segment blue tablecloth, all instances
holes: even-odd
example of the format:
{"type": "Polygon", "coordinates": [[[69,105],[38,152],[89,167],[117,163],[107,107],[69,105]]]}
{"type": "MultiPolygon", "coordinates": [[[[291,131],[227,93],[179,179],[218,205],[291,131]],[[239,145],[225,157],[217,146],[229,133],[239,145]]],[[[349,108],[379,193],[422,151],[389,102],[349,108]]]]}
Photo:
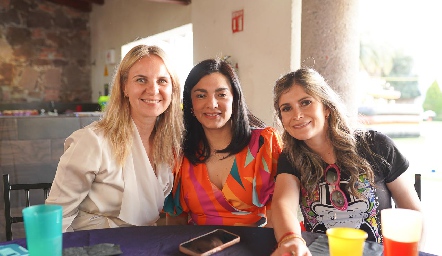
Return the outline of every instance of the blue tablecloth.
{"type": "MultiPolygon", "coordinates": [[[[270,255],[276,246],[273,229],[269,228],[246,227],[230,226],[199,226],[187,225],[185,226],[162,226],[134,227],[116,228],[96,230],[69,232],[63,234],[63,248],[89,246],[104,243],[110,243],[119,245],[124,256],[141,255],[185,255],[178,251],[179,244],[190,239],[218,228],[223,228],[240,236],[240,243],[234,245],[216,254],[217,255],[239,255],[243,256],[252,255],[270,255]]],[[[321,235],[315,233],[303,232],[302,234],[308,245],[310,245],[321,235]]],[[[26,239],[18,239],[12,241],[0,243],[0,245],[11,243],[16,243],[26,248],[26,239]]],[[[431,256],[431,254],[420,252],[419,256],[431,256]]]]}

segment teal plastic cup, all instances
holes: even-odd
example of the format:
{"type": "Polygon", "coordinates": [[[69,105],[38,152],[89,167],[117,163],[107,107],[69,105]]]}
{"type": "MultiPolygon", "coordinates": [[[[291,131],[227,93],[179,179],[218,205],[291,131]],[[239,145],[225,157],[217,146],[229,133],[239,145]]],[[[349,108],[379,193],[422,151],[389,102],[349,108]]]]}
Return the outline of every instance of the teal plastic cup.
{"type": "Polygon", "coordinates": [[[22,210],[26,237],[27,248],[30,256],[62,256],[62,206],[58,205],[36,205],[25,208],[22,210]]]}

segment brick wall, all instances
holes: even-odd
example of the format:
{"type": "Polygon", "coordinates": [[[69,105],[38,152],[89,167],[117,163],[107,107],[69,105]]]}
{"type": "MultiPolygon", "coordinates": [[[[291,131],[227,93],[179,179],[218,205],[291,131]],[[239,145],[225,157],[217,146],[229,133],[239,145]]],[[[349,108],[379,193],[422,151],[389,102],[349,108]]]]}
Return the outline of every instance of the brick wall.
{"type": "MultiPolygon", "coordinates": [[[[5,173],[10,174],[10,183],[50,183],[53,181],[59,160],[63,152],[63,145],[66,138],[73,132],[100,118],[95,116],[87,117],[61,116],[57,117],[43,116],[38,116],[34,117],[0,117],[0,180],[5,173]]],[[[16,216],[20,216],[22,208],[25,206],[24,194],[14,190],[11,194],[11,207],[16,216]]],[[[0,185],[0,241],[5,241],[5,237],[3,185],[0,185]]],[[[24,237],[23,227],[23,223],[13,224],[13,234],[15,238],[24,237]]],[[[44,204],[43,193],[31,195],[31,204],[44,204]]]]}
{"type": "Polygon", "coordinates": [[[91,102],[91,96],[90,75],[91,71],[90,54],[90,39],[89,14],[55,4],[49,1],[35,0],[0,0],[0,103],[33,102],[44,102],[48,101],[65,102],[91,102]]]}

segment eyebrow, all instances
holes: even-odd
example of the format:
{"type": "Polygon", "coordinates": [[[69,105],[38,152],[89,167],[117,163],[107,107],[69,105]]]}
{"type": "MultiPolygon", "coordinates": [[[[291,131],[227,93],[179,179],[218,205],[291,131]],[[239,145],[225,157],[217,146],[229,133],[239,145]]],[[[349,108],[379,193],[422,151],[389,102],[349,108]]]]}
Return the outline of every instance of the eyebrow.
{"type": "Polygon", "coordinates": [[[306,96],[298,100],[298,102],[299,102],[306,99],[310,98],[314,98],[313,97],[309,95],[307,96],[306,96]]]}
{"type": "MultiPolygon", "coordinates": [[[[206,93],[209,92],[205,89],[202,89],[201,88],[193,90],[193,92],[202,92],[206,93]]],[[[222,88],[218,88],[214,91],[216,92],[225,91],[225,90],[229,90],[229,88],[224,87],[222,88]]]]}
{"type": "MultiPolygon", "coordinates": [[[[140,74],[137,74],[132,77],[133,78],[145,78],[147,79],[148,77],[144,75],[140,74]]],[[[163,75],[161,76],[157,77],[160,79],[171,79],[171,76],[169,75],[163,75]]]]}
{"type": "MultiPolygon", "coordinates": [[[[298,100],[297,102],[300,102],[306,99],[313,98],[313,97],[309,95],[307,96],[306,96],[298,100]]],[[[283,106],[292,105],[289,103],[281,103],[283,104],[279,105],[279,108],[283,106]]]]}

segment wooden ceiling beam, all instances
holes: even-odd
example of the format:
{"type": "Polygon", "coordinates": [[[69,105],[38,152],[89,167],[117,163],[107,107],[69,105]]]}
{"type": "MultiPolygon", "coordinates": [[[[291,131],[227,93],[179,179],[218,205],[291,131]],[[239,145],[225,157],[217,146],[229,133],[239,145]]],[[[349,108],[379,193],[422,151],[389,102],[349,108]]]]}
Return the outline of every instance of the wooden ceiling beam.
{"type": "Polygon", "coordinates": [[[156,2],[167,3],[178,4],[185,5],[189,5],[191,2],[191,0],[147,0],[149,1],[156,2]]]}
{"type": "MultiPolygon", "coordinates": [[[[57,4],[67,6],[85,12],[91,12],[92,10],[92,4],[103,5],[104,5],[105,1],[106,0],[46,0],[57,4]]],[[[148,0],[148,1],[164,3],[178,4],[185,5],[189,5],[191,2],[191,0],[148,0]]]]}
{"type": "Polygon", "coordinates": [[[104,5],[104,0],[82,0],[80,1],[88,2],[93,4],[104,5]]]}
{"type": "Polygon", "coordinates": [[[92,1],[97,1],[95,0],[90,0],[86,1],[78,0],[46,0],[57,4],[58,4],[74,8],[81,11],[86,12],[91,12],[92,10],[92,1]]]}

